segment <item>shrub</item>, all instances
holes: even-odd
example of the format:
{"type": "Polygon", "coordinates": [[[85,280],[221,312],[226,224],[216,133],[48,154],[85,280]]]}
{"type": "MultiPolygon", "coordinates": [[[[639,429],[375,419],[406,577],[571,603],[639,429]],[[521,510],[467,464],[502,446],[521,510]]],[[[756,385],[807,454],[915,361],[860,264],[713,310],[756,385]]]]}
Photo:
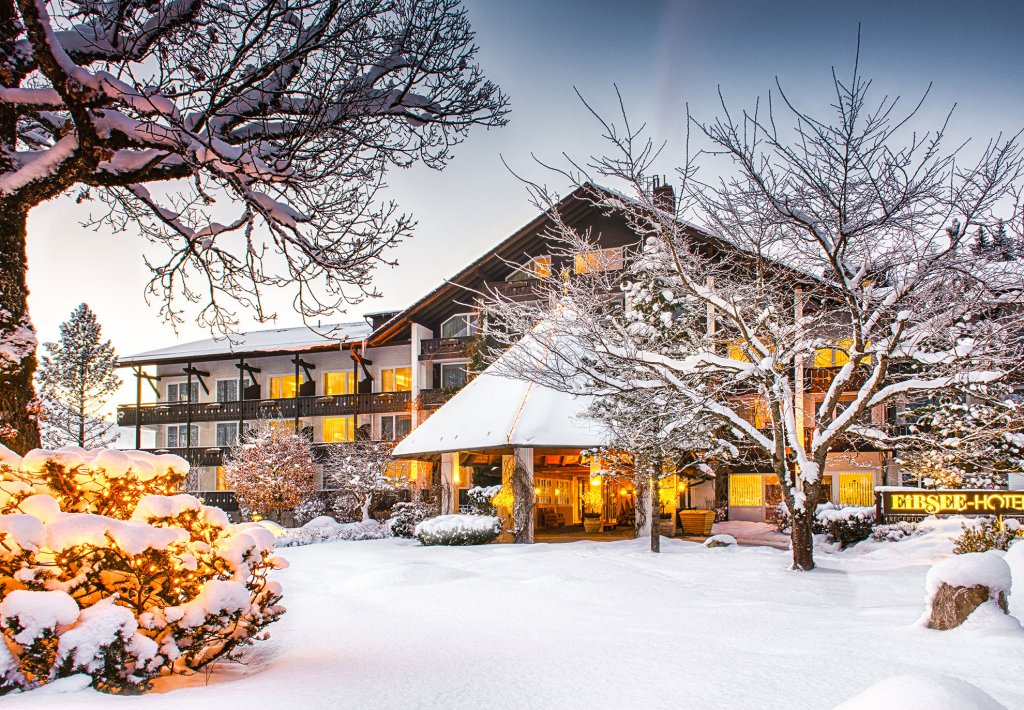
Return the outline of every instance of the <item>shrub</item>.
{"type": "Polygon", "coordinates": [[[1024,537],[1024,526],[1016,519],[1004,519],[1000,516],[994,517],[977,518],[969,524],[965,523],[961,524],[963,531],[960,537],[954,540],[954,554],[963,554],[993,550],[999,550],[1006,551],[1015,540],[1024,537]]]}
{"type": "Polygon", "coordinates": [[[470,501],[471,512],[476,515],[493,516],[497,514],[494,502],[494,498],[500,494],[502,490],[502,485],[493,485],[495,486],[483,487],[478,486],[468,490],[467,495],[470,501]]]}
{"type": "Polygon", "coordinates": [[[928,531],[928,528],[921,528],[917,523],[905,521],[900,521],[890,524],[882,524],[874,525],[871,530],[870,539],[879,542],[897,542],[906,538],[920,535],[928,531]]]}
{"type": "Polygon", "coordinates": [[[396,504],[392,510],[392,514],[386,524],[386,528],[391,536],[412,539],[415,535],[417,524],[428,518],[432,511],[432,507],[424,503],[412,502],[396,504]]]}
{"type": "Polygon", "coordinates": [[[875,509],[871,507],[849,506],[835,507],[828,505],[819,507],[816,514],[815,527],[823,530],[827,540],[833,543],[840,543],[841,549],[870,538],[875,519],[875,509]]]}
{"type": "Polygon", "coordinates": [[[440,516],[423,521],[416,526],[415,536],[422,545],[447,545],[451,546],[487,544],[497,539],[501,529],[500,519],[493,516],[462,515],[457,514],[440,516]]]}
{"type": "Polygon", "coordinates": [[[63,676],[86,672],[97,689],[113,693],[143,692],[158,673],[191,671],[233,654],[263,635],[264,628],[282,614],[280,586],[268,579],[270,571],[286,565],[273,555],[274,535],[262,528],[241,529],[230,526],[224,513],[188,495],[171,495],[188,474],[188,465],[178,457],[105,450],[91,452],[69,447],[55,451],[33,450],[23,460],[0,446],[0,620],[0,692],[38,687],[63,676]]]}
{"type": "Polygon", "coordinates": [[[302,527],[284,530],[278,537],[276,543],[277,547],[293,547],[325,542],[346,541],[359,541],[381,539],[387,536],[386,527],[375,520],[345,523],[340,523],[328,516],[321,516],[310,521],[302,527]]]}

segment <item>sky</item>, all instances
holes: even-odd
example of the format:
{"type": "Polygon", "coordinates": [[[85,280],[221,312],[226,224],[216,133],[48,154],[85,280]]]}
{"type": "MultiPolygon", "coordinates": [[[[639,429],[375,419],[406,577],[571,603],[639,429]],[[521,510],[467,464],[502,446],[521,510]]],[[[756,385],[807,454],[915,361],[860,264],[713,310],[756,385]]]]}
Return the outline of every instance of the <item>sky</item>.
{"type": "MultiPolygon", "coordinates": [[[[382,297],[354,307],[329,322],[359,321],[364,313],[405,307],[535,216],[522,184],[504,164],[527,178],[565,188],[531,156],[557,164],[564,153],[579,159],[603,152],[599,127],[574,93],[576,89],[603,115],[616,111],[615,85],[619,88],[633,123],[646,123],[653,139],[669,142],[657,166],[668,178],[682,159],[686,107],[699,119],[710,120],[720,112],[719,89],[731,107],[746,108],[774,87],[776,76],[794,100],[818,113],[828,111],[832,66],[843,77],[850,73],[861,23],[861,73],[874,79],[877,95],[901,95],[909,104],[933,83],[920,120],[932,126],[957,104],[949,134],[952,140],[972,139],[975,145],[1001,132],[1013,134],[1024,128],[1024,66],[1020,35],[1024,22],[1024,2],[954,2],[729,0],[724,2],[575,0],[464,0],[480,49],[478,59],[488,77],[512,97],[509,126],[473,132],[441,174],[419,166],[389,175],[389,195],[419,220],[413,238],[391,251],[399,265],[379,271],[375,283],[382,297]]],[[[118,352],[125,355],[210,336],[192,321],[175,331],[159,318],[158,303],[147,304],[143,294],[148,275],[142,256],[147,246],[132,229],[116,234],[81,226],[99,203],[77,204],[69,195],[35,208],[29,219],[29,268],[30,308],[41,342],[55,340],[61,323],[81,301],[90,304],[118,352]]],[[[300,325],[301,319],[282,297],[276,324],[256,326],[242,314],[243,328],[300,325]]]]}

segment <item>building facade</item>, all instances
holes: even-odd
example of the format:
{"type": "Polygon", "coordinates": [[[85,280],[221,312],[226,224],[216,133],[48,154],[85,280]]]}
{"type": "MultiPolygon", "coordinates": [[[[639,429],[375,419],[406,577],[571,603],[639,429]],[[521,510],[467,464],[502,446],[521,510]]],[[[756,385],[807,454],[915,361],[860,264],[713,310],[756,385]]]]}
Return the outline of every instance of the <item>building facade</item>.
{"type": "MultiPolygon", "coordinates": [[[[118,424],[134,429],[136,448],[175,453],[189,460],[195,469],[192,486],[213,503],[233,506],[222,472],[224,455],[250,423],[263,417],[282,421],[307,434],[317,447],[342,446],[358,437],[400,442],[465,386],[480,350],[480,305],[489,293],[522,300],[536,299],[536,278],[553,273],[622,269],[639,240],[622,218],[597,210],[579,190],[560,204],[561,218],[571,226],[599,235],[600,252],[557,257],[548,216],[542,214],[403,311],[371,314],[364,321],[323,328],[289,328],[248,333],[231,341],[208,340],[176,345],[123,358],[120,363],[137,377],[136,402],[118,407],[118,424]]],[[[407,452],[408,472],[415,496],[440,493],[445,507],[455,511],[471,486],[502,483],[502,470],[514,456],[530,457],[538,505],[537,526],[580,523],[584,494],[590,490],[589,465],[578,456],[583,440],[552,442],[540,447],[424,447],[407,452]]],[[[779,483],[762,461],[734,462],[719,478],[688,489],[682,480],[663,493],[663,513],[682,505],[711,508],[726,503],[733,519],[759,521],[771,518],[781,497],[779,483]]],[[[825,474],[832,502],[871,505],[874,485],[893,484],[889,452],[851,449],[831,455],[825,474]]],[[[806,436],[814,429],[813,412],[838,364],[827,351],[808,364],[802,378],[806,436]]],[[[627,488],[609,486],[607,509],[624,510],[631,494],[627,488]]],[[[477,404],[481,417],[520,403],[498,397],[477,404]]],[[[748,407],[751,422],[764,415],[752,397],[748,407]]],[[[879,409],[871,418],[880,424],[885,414],[879,409]]]]}

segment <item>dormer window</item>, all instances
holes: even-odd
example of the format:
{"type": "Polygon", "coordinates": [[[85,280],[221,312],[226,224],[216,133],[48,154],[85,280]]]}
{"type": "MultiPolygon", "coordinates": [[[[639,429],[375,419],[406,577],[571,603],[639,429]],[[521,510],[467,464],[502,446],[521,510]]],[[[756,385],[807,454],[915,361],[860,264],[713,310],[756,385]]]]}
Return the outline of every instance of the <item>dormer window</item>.
{"type": "Polygon", "coordinates": [[[473,335],[475,331],[475,317],[471,314],[468,313],[455,315],[441,323],[441,338],[449,338],[464,337],[473,335]]]}
{"type": "Polygon", "coordinates": [[[574,258],[574,265],[575,273],[582,274],[621,270],[623,266],[623,251],[621,247],[584,252],[576,254],[574,258]]]}
{"type": "Polygon", "coordinates": [[[532,279],[544,279],[550,277],[552,268],[552,258],[549,256],[538,256],[532,258],[525,264],[516,268],[514,272],[506,279],[509,281],[522,281],[532,279]]]}

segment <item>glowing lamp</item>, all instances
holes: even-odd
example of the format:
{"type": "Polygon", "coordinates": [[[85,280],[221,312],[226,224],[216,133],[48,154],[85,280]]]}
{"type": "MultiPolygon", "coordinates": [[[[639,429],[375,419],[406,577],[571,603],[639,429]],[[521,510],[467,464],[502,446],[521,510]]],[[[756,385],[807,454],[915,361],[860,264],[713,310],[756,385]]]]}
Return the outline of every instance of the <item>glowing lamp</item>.
{"type": "Polygon", "coordinates": [[[558,496],[560,495],[560,489],[555,488],[555,495],[558,496]]]}
{"type": "Polygon", "coordinates": [[[459,470],[456,470],[453,475],[453,481],[456,485],[460,483],[460,475],[458,471],[459,470]]]}

